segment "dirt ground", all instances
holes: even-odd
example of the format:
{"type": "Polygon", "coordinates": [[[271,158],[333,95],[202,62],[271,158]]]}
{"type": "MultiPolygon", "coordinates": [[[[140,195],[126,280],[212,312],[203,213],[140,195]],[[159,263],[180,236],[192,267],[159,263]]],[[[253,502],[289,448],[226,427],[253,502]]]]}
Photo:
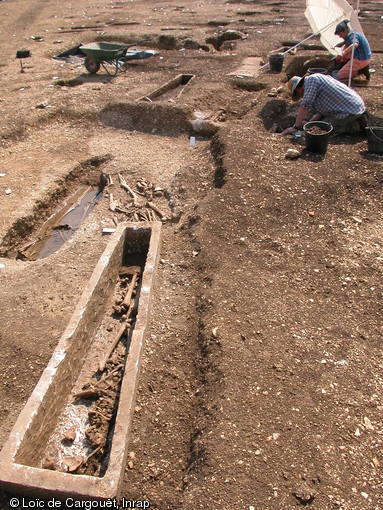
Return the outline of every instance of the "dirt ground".
{"type": "MultiPolygon", "coordinates": [[[[165,214],[161,259],[155,279],[150,335],[146,342],[122,494],[127,499],[148,500],[152,509],[288,510],[301,506],[316,509],[383,510],[383,385],[382,312],[383,214],[382,210],[383,156],[369,152],[366,138],[358,135],[332,138],[325,156],[309,153],[301,143],[274,132],[293,124],[297,107],[283,90],[270,95],[273,88],[284,87],[289,77],[329,59],[316,37],[285,58],[282,73],[257,70],[270,51],[292,46],[312,33],[304,15],[305,1],[234,0],[209,2],[132,0],[5,0],[0,3],[1,154],[0,165],[0,447],[6,440],[19,414],[42,374],[110,237],[101,231],[124,221],[136,221],[142,212],[119,184],[119,173],[136,193],[139,180],[161,189],[152,200],[165,214]],[[51,256],[33,261],[19,258],[24,246],[37,238],[44,221],[73,193],[83,185],[103,188],[102,198],[70,240],[51,256]],[[132,44],[147,38],[151,40],[136,47],[156,51],[155,57],[129,62],[127,72],[109,76],[104,69],[90,75],[82,65],[51,58],[82,43],[105,41],[132,44]],[[150,101],[150,94],[181,75],[186,83],[150,101]],[[299,151],[298,159],[285,159],[290,147],[299,151]],[[16,51],[30,50],[30,58],[16,58],[16,51]],[[123,212],[110,210],[111,194],[123,212]]],[[[374,126],[383,126],[383,9],[380,1],[361,1],[360,21],[373,49],[371,84],[355,88],[365,101],[374,126]]],[[[1,493],[0,508],[9,508],[9,494],[1,493]]]]}

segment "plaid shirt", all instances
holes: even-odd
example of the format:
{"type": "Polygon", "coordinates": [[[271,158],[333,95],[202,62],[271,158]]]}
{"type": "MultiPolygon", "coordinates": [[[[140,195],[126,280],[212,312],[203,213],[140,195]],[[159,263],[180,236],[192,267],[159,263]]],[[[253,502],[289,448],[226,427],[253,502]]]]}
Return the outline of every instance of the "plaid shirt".
{"type": "Polygon", "coordinates": [[[354,58],[357,60],[366,60],[370,59],[372,55],[370,47],[368,41],[364,35],[352,30],[348,34],[345,40],[345,46],[348,47],[352,45],[354,41],[354,33],[355,35],[355,42],[358,43],[358,47],[354,51],[354,58]]]}
{"type": "Polygon", "coordinates": [[[316,113],[320,113],[324,116],[331,116],[337,119],[343,119],[350,115],[360,115],[364,113],[366,108],[362,98],[353,90],[343,83],[327,75],[319,74],[308,75],[304,79],[304,91],[301,105],[305,108],[316,113]]]}

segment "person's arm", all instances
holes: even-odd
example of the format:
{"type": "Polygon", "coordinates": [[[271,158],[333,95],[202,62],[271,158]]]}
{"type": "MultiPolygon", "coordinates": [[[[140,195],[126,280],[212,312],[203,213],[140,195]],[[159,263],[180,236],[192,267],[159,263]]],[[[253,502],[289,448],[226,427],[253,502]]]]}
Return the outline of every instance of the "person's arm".
{"type": "Polygon", "coordinates": [[[304,120],[309,114],[309,110],[303,106],[301,105],[298,112],[294,126],[298,129],[299,129],[303,128],[304,120]]]}
{"type": "Polygon", "coordinates": [[[345,41],[345,46],[342,50],[342,57],[350,58],[354,47],[354,51],[356,50],[359,45],[359,37],[358,33],[349,33],[345,41]]]}
{"type": "Polygon", "coordinates": [[[302,106],[300,106],[295,122],[293,127],[290,127],[284,130],[280,135],[284,136],[288,134],[294,133],[298,130],[302,129],[304,124],[304,120],[308,115],[309,114],[309,110],[302,106]]]}
{"type": "Polygon", "coordinates": [[[351,46],[346,47],[342,52],[342,57],[350,57],[352,52],[352,48],[354,47],[354,51],[356,50],[359,45],[359,44],[356,39],[355,42],[356,43],[349,45],[351,46]]]}

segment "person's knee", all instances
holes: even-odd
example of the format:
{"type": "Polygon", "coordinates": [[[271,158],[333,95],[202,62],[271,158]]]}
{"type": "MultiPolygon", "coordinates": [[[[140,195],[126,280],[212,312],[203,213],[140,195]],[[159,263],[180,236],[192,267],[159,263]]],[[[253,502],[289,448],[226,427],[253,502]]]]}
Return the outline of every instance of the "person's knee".
{"type": "Polygon", "coordinates": [[[343,67],[338,71],[337,78],[335,79],[342,80],[346,79],[350,76],[349,75],[350,70],[348,66],[347,66],[348,68],[343,67]]]}
{"type": "Polygon", "coordinates": [[[340,124],[336,125],[337,124],[333,125],[333,134],[341,135],[342,134],[347,134],[349,131],[349,126],[346,124],[340,124]]]}
{"type": "Polygon", "coordinates": [[[332,73],[332,77],[337,80],[343,83],[347,84],[348,83],[348,79],[349,75],[348,72],[345,77],[340,77],[339,72],[340,71],[333,71],[332,73]]]}

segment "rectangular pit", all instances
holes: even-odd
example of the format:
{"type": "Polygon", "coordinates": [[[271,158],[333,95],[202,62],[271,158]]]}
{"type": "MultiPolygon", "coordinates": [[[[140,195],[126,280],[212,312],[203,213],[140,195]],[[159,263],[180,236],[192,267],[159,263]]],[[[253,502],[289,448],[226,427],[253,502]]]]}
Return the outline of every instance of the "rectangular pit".
{"type": "Polygon", "coordinates": [[[151,93],[143,97],[139,98],[139,100],[152,102],[160,99],[163,100],[174,100],[178,99],[181,95],[186,85],[194,78],[194,74],[180,74],[173,79],[151,93]]]}
{"type": "Polygon", "coordinates": [[[118,497],[123,477],[137,385],[146,333],[149,326],[151,293],[154,274],[159,258],[162,224],[158,222],[139,224],[126,223],[120,225],[106,247],[50,360],[31,396],[20,414],[0,455],[0,487],[12,493],[18,493],[30,496],[87,499],[105,499],[118,497]],[[144,259],[136,305],[134,325],[131,334],[127,333],[126,351],[113,425],[109,434],[109,445],[103,469],[97,476],[92,476],[48,469],[42,466],[48,443],[59,427],[60,418],[65,411],[74,391],[78,391],[78,385],[84,371],[97,370],[111,339],[106,339],[103,346],[98,347],[99,329],[107,310],[111,308],[121,269],[139,256],[144,259]],[[96,368],[87,365],[93,349],[97,351],[91,363],[95,364],[96,368]]]}

